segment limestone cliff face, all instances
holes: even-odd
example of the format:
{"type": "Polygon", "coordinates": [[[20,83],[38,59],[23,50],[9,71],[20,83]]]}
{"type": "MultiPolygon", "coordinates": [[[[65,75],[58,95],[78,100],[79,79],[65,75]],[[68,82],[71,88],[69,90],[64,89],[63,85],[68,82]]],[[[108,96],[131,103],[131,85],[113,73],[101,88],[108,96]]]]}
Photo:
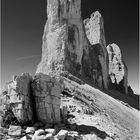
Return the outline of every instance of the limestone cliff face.
{"type": "Polygon", "coordinates": [[[90,53],[92,53],[90,58],[92,63],[92,67],[93,77],[97,83],[99,87],[103,87],[107,89],[108,87],[108,65],[107,61],[108,57],[106,48],[106,44],[104,28],[104,24],[103,19],[101,15],[98,11],[94,12],[90,17],[90,18],[84,20],[84,23],[87,37],[92,46],[91,47],[90,53]],[[97,57],[95,58],[93,58],[93,55],[97,57]],[[96,62],[95,64],[95,59],[97,59],[96,62]],[[95,55],[93,52],[94,49],[95,55]]]}
{"type": "MultiPolygon", "coordinates": [[[[87,20],[82,21],[81,14],[81,0],[47,0],[47,19],[46,24],[44,29],[42,49],[42,58],[37,68],[36,73],[41,73],[53,76],[63,75],[72,73],[71,74],[77,77],[88,80],[93,84],[97,85],[98,87],[107,89],[110,84],[110,72],[113,69],[109,66],[110,58],[110,53],[107,52],[105,36],[104,27],[104,23],[103,19],[101,15],[98,11],[94,12],[87,20]]],[[[124,75],[124,85],[127,85],[127,68],[124,68],[124,72],[120,72],[120,77],[124,75]]],[[[123,61],[124,67],[126,67],[123,61]]]]}
{"type": "Polygon", "coordinates": [[[42,59],[39,65],[38,66],[36,73],[53,74],[59,74],[63,72],[64,71],[68,71],[72,73],[76,73],[86,75],[90,75],[89,66],[90,68],[89,53],[89,48],[88,50],[89,44],[86,35],[84,31],[84,26],[81,17],[81,0],[47,0],[47,14],[48,18],[45,26],[43,38],[42,53],[42,59]]]}
{"type": "Polygon", "coordinates": [[[4,121],[5,124],[11,124],[16,122],[14,121],[18,119],[18,123],[25,124],[31,122],[36,122],[40,121],[44,124],[53,124],[60,123],[61,121],[60,111],[61,97],[62,87],[62,83],[60,84],[56,79],[44,74],[38,74],[33,78],[27,73],[25,73],[20,76],[13,76],[13,77],[12,81],[7,84],[6,89],[0,96],[0,108],[4,113],[6,119],[4,121]],[[5,112],[9,112],[10,111],[14,119],[14,120],[10,120],[5,112]]]}
{"type": "Polygon", "coordinates": [[[13,77],[12,81],[7,84],[6,90],[4,94],[2,94],[1,98],[0,107],[3,106],[2,108],[5,110],[6,108],[4,107],[10,106],[10,109],[19,122],[23,123],[23,124],[33,120],[32,102],[30,99],[31,95],[30,84],[32,80],[32,77],[27,73],[25,73],[20,76],[13,76],[13,77]]]}
{"type": "Polygon", "coordinates": [[[129,92],[128,91],[128,71],[123,59],[121,51],[118,45],[117,45],[113,43],[113,44],[108,45],[107,48],[108,53],[109,57],[109,73],[110,81],[110,85],[114,84],[115,85],[117,89],[124,90],[125,93],[129,92]]]}
{"type": "Polygon", "coordinates": [[[45,124],[46,123],[52,124],[55,123],[59,123],[61,122],[60,113],[60,105],[61,101],[60,97],[61,97],[60,95],[62,91],[61,88],[60,83],[59,83],[54,79],[56,78],[51,78],[50,76],[42,74],[37,74],[34,79],[32,83],[33,94],[35,101],[35,107],[37,118],[40,121],[45,124]]]}

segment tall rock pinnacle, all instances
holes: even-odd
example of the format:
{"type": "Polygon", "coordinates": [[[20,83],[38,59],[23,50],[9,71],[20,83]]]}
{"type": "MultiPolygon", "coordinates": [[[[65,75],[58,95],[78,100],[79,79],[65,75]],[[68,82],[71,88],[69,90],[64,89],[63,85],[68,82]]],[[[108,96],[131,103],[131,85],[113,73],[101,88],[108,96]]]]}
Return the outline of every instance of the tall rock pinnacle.
{"type": "Polygon", "coordinates": [[[90,73],[89,68],[90,62],[88,56],[89,58],[89,51],[88,49],[89,43],[87,39],[86,35],[84,31],[84,27],[83,22],[81,18],[81,0],[47,0],[47,16],[48,18],[45,26],[43,38],[42,53],[42,59],[39,65],[38,66],[36,73],[52,74],[55,75],[62,73],[63,71],[67,71],[71,73],[77,73],[81,75],[89,75],[90,73]]]}
{"type": "MultiPolygon", "coordinates": [[[[103,85],[107,90],[108,86],[108,65],[107,61],[108,57],[106,48],[106,44],[104,28],[104,24],[103,19],[101,15],[97,10],[96,12],[92,13],[90,19],[89,18],[85,20],[84,21],[85,26],[86,34],[88,38],[88,39],[96,53],[98,62],[98,66],[97,67],[101,66],[101,76],[99,76],[103,78],[103,85]]],[[[91,61],[93,61],[92,59],[91,61]]],[[[101,86],[102,88],[102,85],[101,86]]]]}
{"type": "Polygon", "coordinates": [[[109,57],[109,75],[111,83],[109,84],[113,85],[113,84],[117,87],[119,87],[119,89],[124,90],[124,91],[127,95],[128,89],[128,71],[123,59],[121,51],[119,47],[118,45],[117,47],[117,45],[113,43],[113,44],[107,46],[107,49],[109,57]]]}
{"type": "Polygon", "coordinates": [[[122,70],[116,70],[119,72],[114,72],[114,68],[110,65],[114,65],[115,61],[110,59],[114,53],[110,53],[110,44],[106,49],[106,44],[104,28],[104,23],[103,18],[98,11],[94,12],[89,18],[83,21],[81,17],[81,0],[47,0],[47,19],[44,30],[42,48],[42,57],[41,61],[38,66],[36,73],[41,73],[53,76],[66,76],[67,74],[71,74],[75,76],[83,79],[86,81],[88,80],[91,84],[95,85],[103,89],[108,89],[111,80],[113,84],[115,77],[118,84],[124,77],[124,82],[122,82],[125,88],[125,92],[127,93],[127,69],[123,61],[123,60],[119,62],[122,67],[122,70]],[[111,75],[112,71],[115,76],[114,80],[111,75]]]}

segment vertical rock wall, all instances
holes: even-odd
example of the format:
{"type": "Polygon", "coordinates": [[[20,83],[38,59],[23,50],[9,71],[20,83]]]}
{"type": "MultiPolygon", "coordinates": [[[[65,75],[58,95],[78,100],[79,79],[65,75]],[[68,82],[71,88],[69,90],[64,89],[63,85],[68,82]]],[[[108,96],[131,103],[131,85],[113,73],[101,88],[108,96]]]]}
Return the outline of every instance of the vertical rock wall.
{"type": "Polygon", "coordinates": [[[3,94],[3,98],[2,98],[4,106],[9,105],[10,105],[15,117],[16,117],[18,121],[22,123],[26,123],[33,120],[32,118],[33,116],[32,107],[30,97],[31,92],[30,89],[30,84],[32,80],[32,78],[29,74],[25,73],[20,76],[13,76],[13,77],[12,81],[7,84],[7,90],[6,94],[3,94]]]}
{"type": "Polygon", "coordinates": [[[87,19],[84,20],[84,23],[87,37],[92,46],[91,49],[90,53],[93,53],[89,55],[92,63],[92,71],[93,77],[97,83],[98,86],[102,88],[103,87],[107,89],[108,87],[108,65],[107,61],[108,57],[106,47],[106,43],[104,29],[104,24],[103,19],[101,15],[97,10],[96,12],[92,13],[91,17],[87,19]],[[94,59],[92,55],[96,56],[94,59]],[[95,63],[95,59],[97,59],[96,61],[95,63]],[[93,51],[94,49],[94,53],[93,51]]]}
{"type": "Polygon", "coordinates": [[[62,91],[61,92],[61,87],[59,83],[53,78],[52,78],[47,75],[41,74],[37,74],[34,79],[32,84],[33,94],[35,101],[36,112],[38,121],[40,121],[45,124],[47,123],[51,124],[56,123],[60,123],[61,120],[60,115],[60,104],[61,102],[60,95],[62,91]]]}
{"type": "MultiPolygon", "coordinates": [[[[106,48],[106,44],[103,19],[101,15],[98,11],[94,12],[89,19],[82,21],[81,14],[81,0],[47,0],[47,19],[46,24],[44,30],[42,48],[42,58],[37,68],[36,73],[41,73],[54,76],[60,75],[68,72],[75,76],[83,79],[86,81],[87,79],[92,83],[96,84],[98,87],[107,89],[110,84],[110,76],[109,71],[110,73],[109,60],[108,53],[106,48]]],[[[127,69],[123,61],[125,69],[124,70],[124,86],[127,82],[127,69]]],[[[127,91],[126,87],[125,89],[126,93],[127,91]]]]}
{"type": "Polygon", "coordinates": [[[36,73],[52,74],[58,74],[63,72],[61,71],[68,71],[74,74],[75,73],[86,75],[89,75],[90,73],[89,48],[89,44],[85,33],[84,28],[83,22],[81,18],[81,0],[47,0],[47,15],[48,17],[44,30],[42,49],[42,59],[39,65],[38,66],[36,73]]]}

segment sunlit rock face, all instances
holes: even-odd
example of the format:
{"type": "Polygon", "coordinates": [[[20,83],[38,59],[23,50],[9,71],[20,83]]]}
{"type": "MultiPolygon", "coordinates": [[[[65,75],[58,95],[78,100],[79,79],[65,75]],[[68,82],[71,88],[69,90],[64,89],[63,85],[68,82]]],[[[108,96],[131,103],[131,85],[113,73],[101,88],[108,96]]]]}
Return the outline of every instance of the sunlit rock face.
{"type": "MultiPolygon", "coordinates": [[[[27,73],[25,73],[20,76],[13,76],[13,78],[11,82],[7,83],[6,88],[6,90],[0,96],[0,111],[1,111],[5,114],[5,118],[7,118],[5,112],[10,111],[13,117],[21,124],[25,124],[35,122],[41,122],[44,124],[56,124],[61,122],[60,111],[61,97],[62,87],[62,83],[57,81],[56,79],[47,75],[43,74],[38,74],[33,78],[27,73]]],[[[4,118],[3,120],[5,124],[8,122],[8,125],[13,124],[17,125],[16,124],[16,122],[12,120],[14,119],[8,118],[9,120],[5,122],[4,118]]]]}
{"type": "Polygon", "coordinates": [[[81,75],[89,76],[90,78],[90,70],[89,49],[89,43],[85,34],[83,22],[81,18],[81,0],[47,0],[47,17],[48,17],[44,30],[42,49],[42,58],[40,63],[38,66],[36,73],[52,74],[55,75],[62,73],[63,71],[67,71],[71,73],[77,73],[81,75]]]}
{"type": "Polygon", "coordinates": [[[108,65],[107,61],[108,57],[106,48],[106,44],[104,28],[104,24],[103,19],[101,15],[98,11],[94,12],[90,17],[90,18],[85,19],[84,22],[86,34],[91,45],[92,45],[91,48],[90,53],[92,53],[90,58],[92,63],[93,80],[94,78],[99,87],[103,87],[107,89],[108,87],[108,65]],[[93,55],[97,57],[93,58],[93,55]],[[94,49],[95,55],[93,52],[94,49]],[[94,60],[97,59],[96,61],[94,60]]]}
{"type": "Polygon", "coordinates": [[[108,53],[109,57],[109,73],[110,81],[110,85],[114,84],[119,88],[117,89],[121,88],[123,90],[124,87],[124,92],[127,93],[128,91],[128,71],[123,59],[121,51],[118,45],[117,45],[113,43],[113,44],[108,45],[107,48],[108,53]]]}
{"type": "Polygon", "coordinates": [[[60,84],[54,79],[56,78],[51,78],[50,76],[42,74],[37,74],[34,79],[32,83],[32,88],[35,105],[35,108],[38,121],[39,121],[45,124],[49,123],[50,124],[59,123],[61,122],[60,113],[60,105],[61,101],[60,97],[61,97],[60,95],[62,91],[60,84]]]}
{"type": "MultiPolygon", "coordinates": [[[[1,107],[1,105],[7,107],[5,106],[10,106],[11,108],[11,110],[19,122],[23,123],[23,124],[33,120],[32,103],[31,98],[31,94],[30,85],[32,81],[32,77],[27,73],[25,73],[20,76],[13,76],[13,78],[11,82],[7,83],[7,85],[5,93],[3,93],[0,104],[1,107]]],[[[4,111],[7,108],[3,108],[4,111]]]]}

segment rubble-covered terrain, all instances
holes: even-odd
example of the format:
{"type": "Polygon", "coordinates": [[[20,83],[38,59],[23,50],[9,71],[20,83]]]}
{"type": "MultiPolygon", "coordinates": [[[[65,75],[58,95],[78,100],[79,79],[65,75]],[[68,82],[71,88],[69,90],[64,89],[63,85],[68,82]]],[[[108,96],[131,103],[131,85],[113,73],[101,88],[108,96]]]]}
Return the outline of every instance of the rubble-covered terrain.
{"type": "MultiPolygon", "coordinates": [[[[129,105],[119,101],[113,98],[101,91],[97,89],[92,87],[81,80],[71,75],[71,79],[77,79],[75,80],[70,80],[69,78],[61,77],[61,79],[58,83],[55,79],[43,74],[40,74],[32,79],[30,89],[33,94],[30,99],[35,103],[32,107],[33,117],[31,114],[32,120],[27,123],[23,123],[18,117],[21,113],[19,112],[15,115],[11,112],[10,117],[7,117],[8,110],[10,112],[6,107],[6,105],[12,105],[7,101],[3,105],[1,101],[1,106],[4,106],[3,113],[2,118],[7,118],[7,121],[1,120],[0,135],[1,139],[5,140],[9,139],[14,140],[18,139],[25,140],[65,140],[88,140],[92,139],[99,140],[105,139],[106,140],[125,140],[123,139],[137,140],[139,136],[139,114],[137,110],[133,108],[129,105]],[[48,91],[43,91],[46,89],[48,91]],[[13,120],[11,114],[13,115],[13,120]]],[[[22,78],[28,74],[23,74],[21,77],[22,78]]],[[[20,110],[24,109],[24,104],[20,110]]],[[[2,102],[5,98],[1,98],[2,102]]],[[[21,91],[20,87],[18,91],[21,91]]],[[[24,119],[27,120],[26,116],[24,119]]],[[[7,94],[5,93],[3,97],[7,94]]]]}

